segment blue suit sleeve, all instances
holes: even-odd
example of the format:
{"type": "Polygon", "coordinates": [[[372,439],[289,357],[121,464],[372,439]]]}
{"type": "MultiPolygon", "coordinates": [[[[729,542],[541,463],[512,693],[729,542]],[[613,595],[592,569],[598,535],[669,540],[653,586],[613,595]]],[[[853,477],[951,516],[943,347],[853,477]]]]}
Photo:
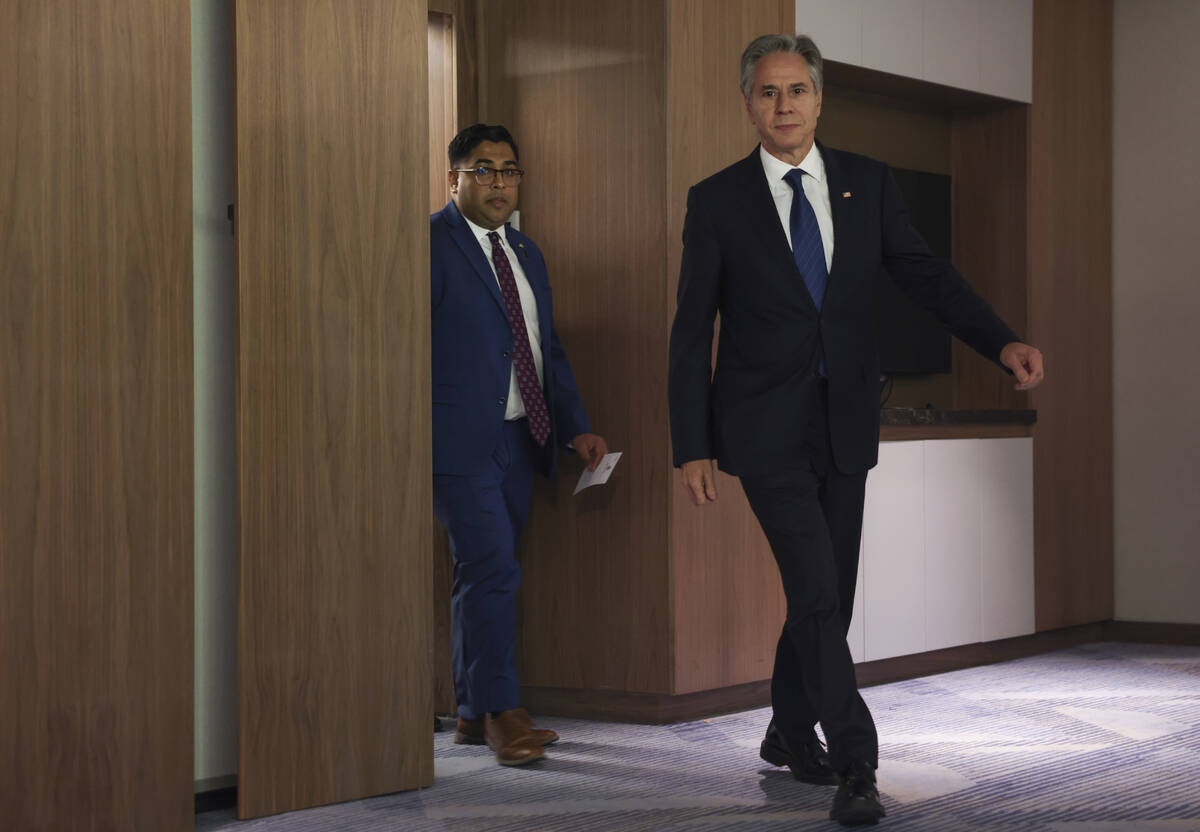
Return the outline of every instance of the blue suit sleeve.
{"type": "Polygon", "coordinates": [[[566,351],[558,337],[556,330],[552,328],[550,336],[550,344],[549,357],[552,367],[553,389],[549,391],[553,401],[554,426],[560,445],[566,447],[568,442],[578,435],[591,432],[590,424],[574,378],[566,351]]]}

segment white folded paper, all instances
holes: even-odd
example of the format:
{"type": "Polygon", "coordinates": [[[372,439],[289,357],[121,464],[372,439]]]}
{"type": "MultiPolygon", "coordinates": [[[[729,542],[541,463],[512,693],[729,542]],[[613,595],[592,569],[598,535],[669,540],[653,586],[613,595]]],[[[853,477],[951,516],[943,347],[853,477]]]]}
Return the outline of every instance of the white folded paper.
{"type": "Polygon", "coordinates": [[[591,486],[606,483],[622,455],[622,452],[610,452],[603,457],[595,471],[591,471],[585,468],[573,493],[577,494],[582,490],[591,486]]]}

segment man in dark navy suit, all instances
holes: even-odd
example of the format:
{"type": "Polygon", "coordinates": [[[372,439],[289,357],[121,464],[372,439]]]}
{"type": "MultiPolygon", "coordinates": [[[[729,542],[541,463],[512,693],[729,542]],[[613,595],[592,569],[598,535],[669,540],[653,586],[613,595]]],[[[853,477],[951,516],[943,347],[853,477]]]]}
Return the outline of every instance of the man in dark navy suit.
{"type": "Polygon", "coordinates": [[[844,824],[873,823],[885,814],[874,782],[878,756],[875,725],[857,687],[846,638],[856,579],[866,474],[877,461],[879,426],[879,362],[873,327],[873,284],[882,265],[906,294],[933,312],[953,334],[1015,375],[1018,390],[1032,389],[1043,377],[1042,354],[1019,339],[946,261],[936,259],[912,226],[887,165],[814,142],[822,97],[822,62],[817,47],[807,36],[771,35],[755,39],[742,54],[741,89],[761,143],[749,156],[694,186],[689,192],[677,308],[670,344],[669,400],[674,459],[697,505],[717,500],[714,463],[739,479],[777,559],[787,603],[786,623],[778,643],[772,682],[773,718],[762,745],[761,756],[776,765],[789,765],[798,780],[838,786],[830,816],[844,824]],[[714,318],[720,313],[720,337],[714,374],[711,359],[714,318]],[[813,729],[819,721],[829,745],[826,755],[813,729]]]}
{"type": "Polygon", "coordinates": [[[538,760],[558,735],[535,727],[520,703],[515,661],[515,597],[522,575],[514,553],[528,510],[533,474],[554,475],[557,447],[574,449],[593,471],[607,451],[605,440],[591,431],[566,355],[553,327],[552,302],[545,261],[534,242],[507,224],[516,207],[521,176],[516,142],[504,127],[476,124],[461,131],[449,145],[451,203],[430,218],[434,509],[449,537],[455,565],[452,598],[454,675],[459,714],[456,743],[488,744],[503,765],[520,765],[538,760]]]}

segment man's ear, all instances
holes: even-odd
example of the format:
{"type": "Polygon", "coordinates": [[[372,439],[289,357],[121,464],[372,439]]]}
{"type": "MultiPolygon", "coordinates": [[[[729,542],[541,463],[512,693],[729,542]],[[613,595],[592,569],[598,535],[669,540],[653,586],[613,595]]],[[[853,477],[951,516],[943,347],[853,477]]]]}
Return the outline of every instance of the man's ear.
{"type": "Polygon", "coordinates": [[[448,179],[447,179],[451,194],[456,194],[458,187],[458,181],[459,173],[451,169],[448,173],[448,179]]]}

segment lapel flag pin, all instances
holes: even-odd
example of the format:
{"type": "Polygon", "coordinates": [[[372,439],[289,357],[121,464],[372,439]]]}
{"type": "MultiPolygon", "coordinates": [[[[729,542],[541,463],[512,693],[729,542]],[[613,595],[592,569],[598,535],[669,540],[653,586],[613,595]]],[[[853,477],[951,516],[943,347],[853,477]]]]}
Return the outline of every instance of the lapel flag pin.
{"type": "Polygon", "coordinates": [[[851,192],[847,191],[842,193],[842,197],[845,198],[850,198],[851,196],[851,192]]]}

